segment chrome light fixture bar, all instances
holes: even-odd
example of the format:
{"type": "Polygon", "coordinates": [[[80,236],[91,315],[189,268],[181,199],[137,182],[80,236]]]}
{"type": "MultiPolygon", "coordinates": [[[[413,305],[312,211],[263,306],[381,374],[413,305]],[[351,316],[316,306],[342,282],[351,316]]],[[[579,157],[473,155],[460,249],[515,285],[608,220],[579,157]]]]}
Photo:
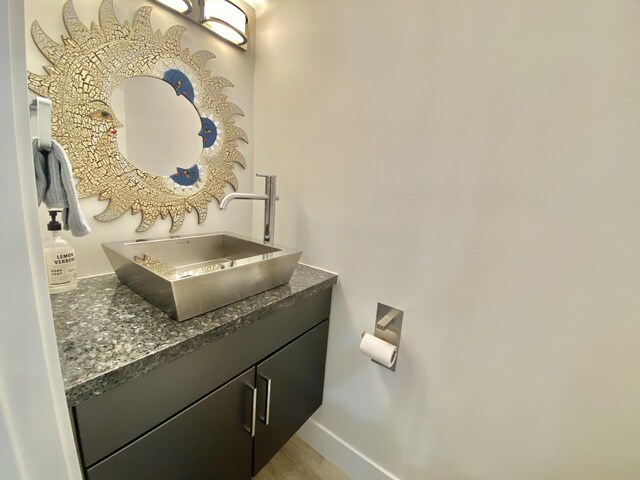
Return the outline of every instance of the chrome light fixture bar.
{"type": "Polygon", "coordinates": [[[179,13],[184,14],[189,14],[193,10],[193,6],[190,0],[155,0],[159,3],[179,13]]]}
{"type": "Polygon", "coordinates": [[[246,13],[246,4],[239,0],[153,0],[158,4],[174,12],[179,13],[186,18],[206,29],[225,41],[246,51],[248,40],[248,17],[246,13]]]}

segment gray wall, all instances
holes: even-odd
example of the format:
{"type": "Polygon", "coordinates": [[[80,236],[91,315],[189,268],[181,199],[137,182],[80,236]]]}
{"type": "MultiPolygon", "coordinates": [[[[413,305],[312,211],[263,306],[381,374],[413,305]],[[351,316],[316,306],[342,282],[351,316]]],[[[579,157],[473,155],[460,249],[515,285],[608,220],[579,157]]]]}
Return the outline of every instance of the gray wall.
{"type": "Polygon", "coordinates": [[[305,250],[305,261],[340,273],[340,283],[334,294],[325,399],[315,421],[352,447],[402,479],[529,480],[634,480],[640,475],[639,367],[640,203],[640,4],[636,1],[565,0],[523,1],[504,0],[324,1],[270,0],[258,24],[255,94],[256,169],[279,174],[280,198],[276,239],[305,250]],[[396,374],[375,366],[357,351],[362,330],[371,331],[378,300],[405,310],[402,344],[396,374]]]}

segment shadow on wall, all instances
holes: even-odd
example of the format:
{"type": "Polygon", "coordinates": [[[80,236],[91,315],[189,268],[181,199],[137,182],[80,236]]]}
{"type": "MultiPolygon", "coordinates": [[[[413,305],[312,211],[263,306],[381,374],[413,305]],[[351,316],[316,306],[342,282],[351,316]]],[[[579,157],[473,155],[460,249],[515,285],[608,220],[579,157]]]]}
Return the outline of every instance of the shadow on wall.
{"type": "MultiPolygon", "coordinates": [[[[291,218],[295,218],[294,226],[295,224],[295,231],[289,232],[288,238],[291,245],[302,245],[309,246],[312,239],[309,227],[308,216],[300,203],[296,203],[292,213],[291,218]]],[[[292,193],[289,194],[291,198],[295,198],[292,187],[287,189],[292,193]]]]}

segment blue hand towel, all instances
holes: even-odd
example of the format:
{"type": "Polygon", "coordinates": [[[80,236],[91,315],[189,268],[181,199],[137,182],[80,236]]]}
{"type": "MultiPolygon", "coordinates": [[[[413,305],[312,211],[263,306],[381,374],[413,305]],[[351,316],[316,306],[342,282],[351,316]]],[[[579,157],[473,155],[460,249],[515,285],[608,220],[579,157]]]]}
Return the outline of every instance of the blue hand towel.
{"type": "Polygon", "coordinates": [[[87,235],[91,231],[80,208],[73,178],[71,164],[61,145],[57,141],[52,140],[52,151],[40,150],[38,146],[38,140],[34,139],[32,143],[38,201],[39,206],[44,201],[48,209],[55,210],[62,209],[62,221],[65,230],[71,230],[72,235],[78,237],[87,235]]]}

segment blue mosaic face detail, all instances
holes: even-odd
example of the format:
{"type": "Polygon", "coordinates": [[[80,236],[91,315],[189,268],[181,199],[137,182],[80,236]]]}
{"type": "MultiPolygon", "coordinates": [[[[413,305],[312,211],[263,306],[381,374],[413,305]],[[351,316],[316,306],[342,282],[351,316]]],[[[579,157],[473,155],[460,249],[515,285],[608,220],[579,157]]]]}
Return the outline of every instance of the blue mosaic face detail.
{"type": "Polygon", "coordinates": [[[189,101],[193,103],[195,99],[195,95],[192,83],[186,75],[181,71],[177,69],[170,69],[165,72],[163,76],[163,80],[172,85],[176,92],[176,95],[180,96],[181,95],[186,97],[189,101]]]}
{"type": "Polygon", "coordinates": [[[189,186],[193,185],[198,181],[199,175],[199,169],[197,163],[188,169],[177,167],[177,172],[169,177],[176,183],[183,186],[189,186]]]}
{"type": "Polygon", "coordinates": [[[203,138],[203,147],[206,148],[213,146],[217,137],[217,128],[214,122],[210,119],[205,117],[201,117],[201,121],[202,127],[198,135],[203,138]]]}

